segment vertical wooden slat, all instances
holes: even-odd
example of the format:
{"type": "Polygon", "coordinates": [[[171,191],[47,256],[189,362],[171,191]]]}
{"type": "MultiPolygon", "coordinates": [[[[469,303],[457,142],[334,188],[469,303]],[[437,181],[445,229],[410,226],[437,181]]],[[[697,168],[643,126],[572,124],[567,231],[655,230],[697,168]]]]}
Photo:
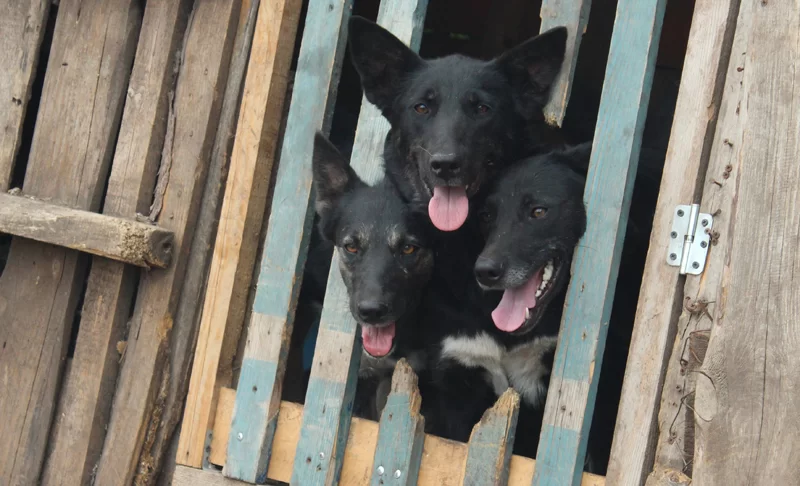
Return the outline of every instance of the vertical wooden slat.
{"type": "Polygon", "coordinates": [[[213,424],[215,396],[220,386],[230,385],[228,376],[219,377],[221,363],[229,367],[238,343],[258,245],[257,241],[264,214],[286,90],[286,86],[301,8],[301,0],[255,1],[258,12],[252,44],[227,183],[205,296],[202,316],[177,455],[177,463],[200,468],[207,435],[213,424]]]}
{"type": "Polygon", "coordinates": [[[394,485],[403,485],[416,486],[423,447],[424,435],[424,418],[420,415],[421,397],[417,384],[418,380],[416,375],[405,359],[401,359],[396,365],[392,378],[391,390],[381,415],[377,443],[373,461],[371,486],[394,485]]]}
{"type": "Polygon", "coordinates": [[[311,184],[311,162],[314,132],[330,124],[345,45],[346,23],[351,11],[352,0],[310,0],[308,7],[293,94],[287,120],[273,199],[273,210],[269,219],[257,289],[248,328],[248,335],[239,380],[224,475],[252,482],[264,482],[280,401],[282,384],[295,307],[305,260],[313,215],[309,208],[311,184]]]}
{"type": "Polygon", "coordinates": [[[171,337],[174,315],[181,290],[211,152],[215,137],[240,5],[238,0],[209,0],[196,3],[190,18],[181,54],[182,58],[170,112],[155,200],[162,202],[157,224],[174,232],[175,240],[172,264],[168,269],[143,273],[140,281],[123,363],[114,397],[111,417],[94,484],[129,484],[137,471],[147,473],[153,465],[146,460],[139,462],[141,450],[150,451],[162,415],[169,382],[169,367],[165,365],[171,337]]]}
{"type": "Polygon", "coordinates": [[[571,92],[582,37],[587,27],[591,6],[591,0],[543,0],[540,13],[541,21],[540,32],[544,32],[552,28],[565,25],[569,31],[563,65],[553,84],[551,91],[551,97],[544,109],[545,118],[550,124],[561,126],[565,115],[571,92]]]}
{"type": "MultiPolygon", "coordinates": [[[[292,485],[332,485],[337,482],[341,470],[352,409],[352,404],[361,352],[355,338],[357,325],[349,312],[347,292],[339,273],[338,257],[335,253],[327,283],[325,305],[321,318],[309,384],[306,396],[303,423],[292,475],[292,485]]],[[[383,145],[389,126],[376,107],[363,100],[350,164],[364,181],[372,184],[381,177],[383,145]]],[[[428,0],[384,0],[380,5],[377,21],[416,51],[419,49],[428,0]]]]}
{"type": "MultiPolygon", "coordinates": [[[[52,449],[48,458],[42,484],[76,484],[88,481],[102,449],[119,366],[118,342],[123,340],[133,298],[138,270],[122,263],[95,257],[89,276],[80,327],[70,373],[66,376],[59,406],[60,416],[55,428],[52,449]]],[[[187,3],[170,0],[149,1],[146,8],[117,143],[104,208],[104,214],[131,218],[138,212],[145,213],[150,203],[166,126],[168,92],[173,86],[174,59],[186,25],[187,3]]]]}
{"type": "Polygon", "coordinates": [[[638,160],[666,0],[620,0],[618,4],[584,198],[587,211],[587,228],[582,241],[592,242],[578,247],[572,266],[573,275],[569,286],[547,399],[533,486],[579,484],[583,467],[608,326],[619,268],[620,258],[638,160]]]}
{"type": "Polygon", "coordinates": [[[509,387],[499,398],[492,408],[486,411],[479,423],[475,425],[469,439],[466,465],[463,485],[468,486],[505,486],[508,481],[509,467],[512,456],[520,403],[520,395],[514,390],[509,387]]]}
{"type": "MultiPolygon", "coordinates": [[[[124,103],[142,15],[140,3],[123,0],[63,0],[59,8],[23,190],[55,204],[96,211],[99,207],[124,103]]],[[[34,484],[40,475],[71,328],[86,271],[87,258],[74,251],[16,238],[12,241],[8,264],[0,279],[0,377],[0,452],[0,484],[34,484]]]]}
{"type": "Polygon", "coordinates": [[[711,311],[714,320],[707,352],[698,376],[695,403],[695,446],[693,484],[796,484],[800,450],[797,439],[800,422],[797,412],[800,362],[800,165],[800,69],[800,3],[745,0],[751,4],[749,43],[736,68],[743,71],[741,104],[734,96],[724,101],[736,104],[741,126],[741,141],[729,139],[721,132],[723,148],[737,154],[729,168],[729,177],[721,182],[730,189],[730,204],[720,209],[728,216],[718,238],[727,240],[722,274],[711,311]]]}
{"type": "MultiPolygon", "coordinates": [[[[637,486],[652,468],[656,429],[665,367],[664,359],[668,357],[675,335],[675,322],[683,307],[682,283],[701,281],[699,277],[683,277],[665,261],[675,207],[680,204],[690,204],[698,200],[714,135],[721,96],[730,57],[733,33],[740,0],[698,0],[695,8],[675,111],[649,247],[630,348],[607,477],[612,484],[637,486]]],[[[676,391],[674,381],[664,397],[679,403],[685,393],[676,391]]],[[[661,449],[673,454],[680,449],[678,444],[661,449]]]]}
{"type": "Polygon", "coordinates": [[[21,139],[22,127],[31,93],[31,89],[38,65],[40,48],[44,34],[51,2],[50,0],[5,0],[0,6],[0,79],[0,192],[5,192],[9,187],[21,139]]]}

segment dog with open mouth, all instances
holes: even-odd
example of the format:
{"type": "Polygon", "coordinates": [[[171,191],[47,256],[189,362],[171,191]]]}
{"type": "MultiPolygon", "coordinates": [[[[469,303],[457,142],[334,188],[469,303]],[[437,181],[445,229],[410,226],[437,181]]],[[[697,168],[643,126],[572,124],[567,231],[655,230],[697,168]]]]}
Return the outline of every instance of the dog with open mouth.
{"type": "Polygon", "coordinates": [[[391,126],[385,142],[384,158],[387,176],[398,188],[405,199],[426,202],[431,222],[441,231],[456,231],[466,222],[471,198],[504,169],[506,162],[549,150],[561,140],[556,129],[546,124],[542,110],[548,100],[551,86],[561,68],[566,47],[567,29],[558,27],[536,36],[490,61],[484,61],[460,55],[451,55],[436,59],[423,59],[387,30],[363,17],[352,16],[349,26],[349,45],[354,65],[360,77],[366,98],[379,108],[391,126]]]}

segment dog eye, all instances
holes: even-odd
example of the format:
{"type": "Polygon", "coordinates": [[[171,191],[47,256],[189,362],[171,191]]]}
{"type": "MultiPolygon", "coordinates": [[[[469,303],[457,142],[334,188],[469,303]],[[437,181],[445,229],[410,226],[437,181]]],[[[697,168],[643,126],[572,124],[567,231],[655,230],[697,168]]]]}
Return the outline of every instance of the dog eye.
{"type": "Polygon", "coordinates": [[[357,246],[351,243],[347,243],[349,244],[345,244],[344,247],[347,252],[352,254],[356,254],[358,251],[358,250],[357,246]]]}
{"type": "Polygon", "coordinates": [[[405,255],[410,255],[416,252],[418,248],[419,247],[413,246],[415,245],[405,244],[401,249],[402,253],[405,255]]]}
{"type": "Polygon", "coordinates": [[[476,110],[478,114],[485,114],[490,113],[491,109],[488,105],[484,104],[481,103],[476,106],[476,110]]]}
{"type": "Polygon", "coordinates": [[[531,217],[535,219],[540,219],[545,217],[547,213],[547,208],[541,207],[535,207],[531,212],[531,217]]]}
{"type": "Polygon", "coordinates": [[[429,108],[426,104],[422,103],[419,103],[414,106],[414,110],[419,114],[424,115],[429,113],[429,108]]]}

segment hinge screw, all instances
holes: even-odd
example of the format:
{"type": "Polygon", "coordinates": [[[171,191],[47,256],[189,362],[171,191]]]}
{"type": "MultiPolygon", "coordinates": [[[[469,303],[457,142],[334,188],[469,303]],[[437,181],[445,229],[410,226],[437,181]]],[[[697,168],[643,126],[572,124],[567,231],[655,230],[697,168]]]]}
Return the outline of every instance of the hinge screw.
{"type": "Polygon", "coordinates": [[[678,209],[677,214],[679,217],[683,217],[684,216],[684,212],[683,210],[679,210],[678,209]]]}
{"type": "Polygon", "coordinates": [[[702,226],[705,227],[707,226],[709,222],[708,221],[707,219],[703,219],[701,222],[702,226]]]}
{"type": "Polygon", "coordinates": [[[697,262],[693,262],[692,264],[692,268],[695,269],[699,268],[699,263],[697,262]]]}
{"type": "Polygon", "coordinates": [[[677,232],[673,231],[671,233],[671,238],[676,239],[678,235],[677,236],[677,232]]]}
{"type": "Polygon", "coordinates": [[[706,248],[707,247],[707,243],[704,241],[703,240],[700,244],[700,245],[702,248],[706,248]]]}
{"type": "Polygon", "coordinates": [[[676,260],[677,256],[675,253],[671,253],[670,256],[670,260],[676,260]]]}

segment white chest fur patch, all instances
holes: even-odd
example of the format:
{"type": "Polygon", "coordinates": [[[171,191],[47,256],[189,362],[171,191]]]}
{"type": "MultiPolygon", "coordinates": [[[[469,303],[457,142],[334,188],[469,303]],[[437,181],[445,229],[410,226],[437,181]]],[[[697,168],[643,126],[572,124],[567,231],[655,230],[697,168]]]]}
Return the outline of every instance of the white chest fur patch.
{"type": "Polygon", "coordinates": [[[546,395],[546,389],[543,379],[550,371],[541,363],[544,355],[555,348],[557,341],[557,336],[537,338],[530,342],[508,349],[499,343],[487,333],[483,332],[471,337],[463,336],[449,337],[444,340],[442,346],[442,358],[450,358],[467,367],[483,367],[487,372],[489,380],[498,396],[510,386],[516,389],[527,403],[534,406],[541,405],[546,395]]]}

